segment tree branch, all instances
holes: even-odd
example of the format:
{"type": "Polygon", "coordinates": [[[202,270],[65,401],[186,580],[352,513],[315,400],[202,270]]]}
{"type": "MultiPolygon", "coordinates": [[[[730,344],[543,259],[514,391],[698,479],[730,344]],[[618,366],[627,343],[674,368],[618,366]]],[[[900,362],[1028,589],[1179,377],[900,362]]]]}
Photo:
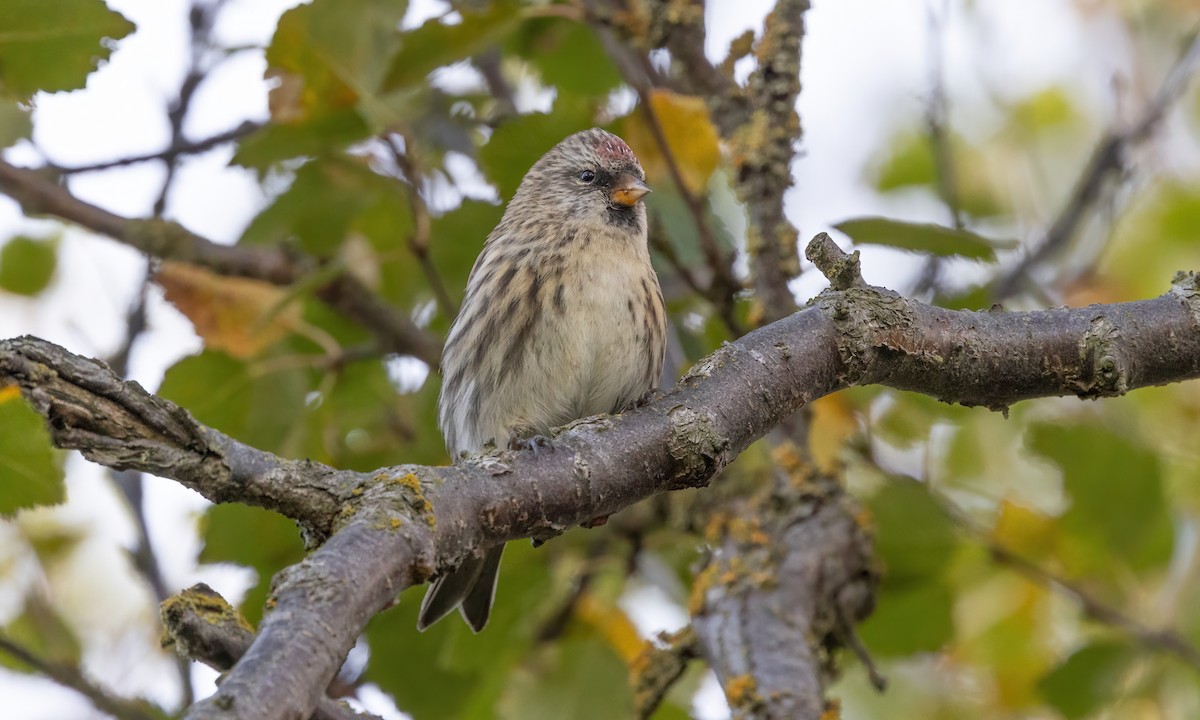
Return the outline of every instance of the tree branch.
{"type": "MultiPolygon", "coordinates": [[[[248,650],[255,636],[251,625],[223,597],[202,582],[166,600],[160,605],[160,613],[164,628],[162,645],[174,647],[181,657],[201,662],[221,672],[228,671],[248,650]]],[[[381,720],[377,716],[358,712],[328,697],[320,697],[312,716],[312,720],[381,720]]]]}
{"type": "MultiPolygon", "coordinates": [[[[609,515],[647,497],[675,489],[705,485],[744,449],[807,402],[851,385],[874,383],[926,393],[944,401],[1001,409],[1026,398],[1068,395],[1090,398],[1119,395],[1136,388],[1200,377],[1200,278],[1182,273],[1171,291],[1154,300],[1022,313],[950,311],[868,286],[843,269],[839,288],[824,292],[811,307],[744,336],[699,362],[666,394],[631,413],[581,420],[558,432],[554,452],[493,452],[452,467],[399,466],[364,474],[282,459],[257,451],[196,423],[185,411],[117,378],[99,363],[79,358],[47,342],[29,338],[0,341],[0,379],[16,383],[38,411],[48,418],[55,442],[102,463],[135,468],[177,479],[215,501],[240,501],[272,508],[298,521],[325,544],[275,578],[272,605],[254,643],[213,697],[192,707],[189,718],[288,718],[309,713],[368,619],[393,601],[398,592],[496,543],[526,537],[545,539],[592,518],[609,515]]],[[[816,630],[838,583],[819,560],[839,535],[850,549],[859,541],[836,497],[826,495],[811,517],[831,530],[808,529],[802,516],[793,532],[817,536],[783,560],[782,575],[824,573],[812,604],[816,630]]],[[[810,244],[809,256],[824,270],[853,264],[824,233],[810,244]]]]}
{"type": "MultiPolygon", "coordinates": [[[[295,284],[319,269],[316,260],[278,247],[227,246],[219,244],[189,231],[176,223],[160,220],[141,220],[122,217],[77,198],[65,188],[34,170],[19,168],[0,160],[0,191],[15,199],[29,215],[48,214],[79,225],[137,249],[152,257],[194,263],[224,275],[254,278],[280,285],[295,284]]],[[[385,303],[375,294],[348,274],[340,273],[318,287],[317,295],[334,309],[365,327],[376,335],[383,351],[410,355],[436,367],[440,357],[439,343],[403,313],[385,303]]]]}

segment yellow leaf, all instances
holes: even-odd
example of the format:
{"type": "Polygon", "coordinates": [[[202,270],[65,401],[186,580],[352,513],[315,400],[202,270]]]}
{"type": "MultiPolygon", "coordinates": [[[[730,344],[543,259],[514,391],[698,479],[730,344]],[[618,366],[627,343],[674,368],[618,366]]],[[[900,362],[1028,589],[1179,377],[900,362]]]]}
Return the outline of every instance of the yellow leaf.
{"type": "Polygon", "coordinates": [[[1045,515],[1033,509],[1005,499],[1001,504],[999,514],[992,532],[992,538],[999,545],[1021,557],[1033,559],[1046,556],[1055,547],[1058,536],[1057,519],[1045,515]]]}
{"type": "Polygon", "coordinates": [[[18,385],[6,385],[4,386],[0,386],[0,404],[20,397],[20,391],[18,385]]]}
{"type": "MultiPolygon", "coordinates": [[[[718,135],[711,122],[706,104],[702,98],[678,94],[667,90],[655,89],[650,92],[649,107],[661,128],[673,157],[688,190],[694,194],[702,192],[717,166],[720,156],[718,135]]],[[[626,140],[640,160],[651,184],[671,182],[671,173],[662,149],[646,121],[645,113],[633,113],[625,119],[623,131],[626,140]]]]}
{"type": "Polygon", "coordinates": [[[201,267],[180,262],[164,262],[154,279],[165,291],[166,299],[191,320],[197,332],[210,348],[222,350],[237,358],[251,358],[299,326],[301,321],[301,309],[297,303],[284,304],[287,291],[263,281],[219,275],[201,267]]]}
{"type": "Polygon", "coordinates": [[[850,435],[858,430],[858,423],[853,408],[842,394],[834,394],[811,403],[812,418],[809,430],[809,445],[813,460],[820,472],[831,475],[836,473],[840,467],[840,456],[845,441],[850,435]]]}
{"type": "Polygon", "coordinates": [[[576,617],[581,621],[596,628],[607,641],[627,664],[633,663],[642,652],[644,644],[635,627],[628,617],[619,607],[601,604],[589,593],[584,593],[576,605],[576,617]]]}

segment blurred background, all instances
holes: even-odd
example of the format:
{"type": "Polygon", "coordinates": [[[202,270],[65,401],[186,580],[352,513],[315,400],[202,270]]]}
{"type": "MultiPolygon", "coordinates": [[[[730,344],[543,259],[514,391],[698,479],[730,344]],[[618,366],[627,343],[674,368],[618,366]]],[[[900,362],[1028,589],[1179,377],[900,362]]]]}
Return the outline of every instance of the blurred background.
{"type": "MultiPolygon", "coordinates": [[[[28,3],[0,0],[0,145],[9,164],[51,168],[75,196],[125,217],[163,217],[222,244],[283,245],[355,278],[440,339],[452,319],[473,260],[525,170],[563,135],[600,123],[629,140],[649,173],[652,249],[673,316],[673,374],[770,316],[752,283],[741,141],[715,124],[676,59],[655,44],[632,9],[598,32],[581,5],[419,1],[79,0],[50,4],[83,31],[33,55],[2,28],[49,21],[28,3]]],[[[846,718],[1200,718],[1200,384],[1186,383],[1099,402],[1059,399],[1022,403],[1004,415],[879,388],[857,388],[814,403],[806,438],[750,448],[711,489],[647,501],[598,530],[575,530],[539,549],[511,543],[491,625],[478,637],[454,620],[416,634],[417,588],[369,625],[335,689],[386,718],[620,718],[633,706],[627,677],[647,637],[686,626],[693,573],[705,560],[704,524],[724,498],[753,491],[768,474],[811,466],[844,479],[875,532],[884,582],[862,640],[892,684],[879,696],[851,655],[832,690],[846,718]]],[[[802,244],[820,230],[861,251],[866,280],[946,307],[1027,309],[1142,299],[1165,293],[1176,270],[1200,269],[1200,96],[1194,83],[1200,10],[1188,0],[817,0],[805,15],[797,150],[783,207],[802,244]]],[[[31,218],[0,194],[0,338],[30,333],[99,359],[233,437],[274,453],[362,470],[398,463],[447,463],[433,413],[438,384],[427,363],[393,351],[313,297],[317,279],[282,287],[147,258],[131,247],[54,219],[31,218]]],[[[133,718],[171,714],[214,689],[215,671],[179,662],[158,644],[158,601],[199,581],[209,584],[258,622],[271,576],[304,553],[294,523],[259,508],[211,504],[172,481],[110,471],[56,450],[14,393],[0,392],[0,696],[18,719],[108,717],[79,689],[150,702],[133,718]]],[[[758,66],[745,32],[760,33],[772,1],[713,0],[705,5],[707,59],[745,84],[758,66]]],[[[724,694],[702,662],[693,662],[653,718],[728,718],[724,694]]],[[[804,261],[787,281],[800,306],[827,283],[804,261]]]]}

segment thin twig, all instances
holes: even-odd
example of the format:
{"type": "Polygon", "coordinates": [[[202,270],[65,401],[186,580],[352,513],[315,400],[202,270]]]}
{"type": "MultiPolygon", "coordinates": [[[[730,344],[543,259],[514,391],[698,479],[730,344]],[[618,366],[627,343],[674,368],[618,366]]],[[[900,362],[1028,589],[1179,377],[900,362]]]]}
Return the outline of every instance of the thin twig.
{"type": "Polygon", "coordinates": [[[68,175],[95,172],[147,162],[160,161],[170,157],[177,157],[202,153],[224,144],[238,140],[262,128],[264,123],[252,121],[245,121],[236,127],[204,139],[195,141],[184,140],[163,150],[139,155],[135,155],[86,165],[66,166],[48,162],[45,168],[59,174],[68,175]]]}
{"type": "Polygon", "coordinates": [[[1086,614],[1099,622],[1118,628],[1149,648],[1174,655],[1195,669],[1200,671],[1200,651],[1178,632],[1168,629],[1152,629],[1120,610],[1094,597],[1080,586],[1054,574],[1029,560],[990,540],[985,540],[986,547],[994,559],[1038,583],[1050,586],[1074,598],[1080,605],[1086,614]]]}
{"type": "Polygon", "coordinates": [[[1003,300],[1022,290],[1031,280],[1029,273],[1035,267],[1055,255],[1074,238],[1078,229],[1109,186],[1109,180],[1122,174],[1126,168],[1126,156],[1136,146],[1148,139],[1161,123],[1167,112],[1187,87],[1200,59],[1200,31],[1193,31],[1188,37],[1183,50],[1140,119],[1125,130],[1110,131],[1099,142],[1084,169],[1069,200],[1035,249],[1024,257],[1014,268],[997,281],[992,294],[994,299],[1003,300]]]}
{"type": "MultiPolygon", "coordinates": [[[[201,265],[220,274],[254,278],[280,285],[290,285],[318,276],[323,269],[316,260],[291,249],[276,247],[230,246],[219,244],[171,222],[123,217],[77,198],[66,188],[52,181],[36,170],[16,167],[0,159],[0,191],[16,200],[28,215],[47,214],[77,224],[158,258],[177,260],[201,265]]],[[[334,310],[359,323],[375,335],[382,351],[410,355],[435,366],[440,358],[440,342],[430,334],[417,326],[408,314],[386,303],[375,293],[351,276],[340,273],[324,276],[315,294],[334,310]]]]}
{"type": "Polygon", "coordinates": [[[154,720],[163,716],[163,712],[155,710],[146,700],[132,700],[114,696],[84,676],[82,671],[78,666],[45,660],[24,646],[0,633],[0,651],[28,666],[49,679],[84,696],[99,710],[122,720],[154,720]]]}
{"type": "Polygon", "coordinates": [[[1037,583],[1057,590],[1075,599],[1087,615],[1097,621],[1121,630],[1148,648],[1171,654],[1200,671],[1200,651],[1178,632],[1168,629],[1153,629],[1122,611],[1095,597],[1079,585],[1056,574],[995,541],[987,530],[964,513],[950,500],[940,493],[931,492],[948,517],[981,543],[995,560],[1009,567],[1037,583]]]}
{"type": "MultiPolygon", "coordinates": [[[[965,225],[960,205],[952,146],[947,128],[949,113],[944,74],[944,56],[941,18],[930,7],[928,15],[928,23],[930,38],[930,57],[931,91],[926,113],[926,124],[935,170],[938,195],[949,212],[953,227],[959,230],[964,229],[965,225]]],[[[937,288],[943,259],[936,255],[931,255],[927,260],[913,292],[917,297],[937,288]]],[[[948,2],[943,2],[941,12],[943,17],[948,11],[948,2]]]]}
{"type": "Polygon", "coordinates": [[[413,162],[411,155],[414,144],[412,136],[404,136],[405,148],[401,149],[393,136],[387,136],[386,142],[392,153],[395,161],[405,176],[405,186],[413,212],[414,220],[414,233],[408,237],[408,247],[418,262],[434,295],[440,311],[448,320],[452,320],[458,315],[458,307],[449,294],[442,278],[432,260],[429,250],[431,238],[431,216],[426,202],[420,191],[423,181],[423,175],[413,162]]]}
{"type": "MultiPolygon", "coordinates": [[[[745,333],[736,316],[736,295],[741,285],[732,274],[732,257],[722,252],[710,225],[702,199],[688,187],[681,169],[651,102],[651,81],[654,71],[647,57],[640,52],[635,58],[634,52],[614,38],[609,28],[599,24],[595,30],[610,57],[621,73],[627,85],[635,91],[645,121],[663,157],[669,173],[693,220],[701,250],[712,273],[712,281],[700,294],[713,304],[719,316],[734,336],[745,333]]],[[[690,286],[697,286],[694,276],[690,279],[684,278],[690,286]]],[[[589,17],[596,15],[589,11],[589,17]]]]}

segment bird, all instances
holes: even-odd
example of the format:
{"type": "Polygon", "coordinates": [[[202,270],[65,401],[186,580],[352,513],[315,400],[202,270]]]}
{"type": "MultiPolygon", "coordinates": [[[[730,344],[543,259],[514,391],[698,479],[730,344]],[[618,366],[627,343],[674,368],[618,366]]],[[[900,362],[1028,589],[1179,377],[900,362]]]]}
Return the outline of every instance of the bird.
{"type": "MultiPolygon", "coordinates": [[[[657,387],[666,347],[666,311],[659,283],[648,250],[645,173],[635,154],[621,138],[602,129],[594,128],[569,135],[543,155],[523,178],[497,226],[490,233],[468,277],[463,304],[447,336],[441,361],[442,385],[438,403],[438,422],[449,453],[454,462],[493,443],[513,449],[554,447],[546,437],[551,429],[591,415],[619,412],[636,404],[657,387]]],[[[424,630],[456,608],[473,631],[480,632],[487,623],[494,599],[503,543],[468,558],[433,582],[422,601],[417,629],[424,630]]]]}

